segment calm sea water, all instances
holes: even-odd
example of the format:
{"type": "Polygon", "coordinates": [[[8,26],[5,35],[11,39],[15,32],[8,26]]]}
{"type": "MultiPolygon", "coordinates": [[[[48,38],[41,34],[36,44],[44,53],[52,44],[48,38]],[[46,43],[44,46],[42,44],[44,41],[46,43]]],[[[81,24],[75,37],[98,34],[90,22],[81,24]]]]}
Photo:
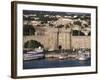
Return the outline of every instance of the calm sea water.
{"type": "Polygon", "coordinates": [[[45,59],[42,59],[38,60],[33,60],[27,61],[23,61],[23,69],[33,69],[46,68],[51,68],[64,67],[69,67],[82,66],[91,66],[91,59],[85,60],[86,61],[72,60],[55,60],[45,59]]]}

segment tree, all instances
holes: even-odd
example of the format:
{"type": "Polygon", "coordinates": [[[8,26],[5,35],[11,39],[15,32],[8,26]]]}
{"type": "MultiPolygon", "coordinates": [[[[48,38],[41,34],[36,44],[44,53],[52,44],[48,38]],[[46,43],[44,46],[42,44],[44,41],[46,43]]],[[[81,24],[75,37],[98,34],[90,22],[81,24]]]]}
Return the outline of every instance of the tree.
{"type": "Polygon", "coordinates": [[[89,32],[88,35],[89,37],[91,34],[91,32],[89,32]]]}
{"type": "Polygon", "coordinates": [[[43,48],[43,45],[39,42],[35,40],[29,40],[31,41],[27,41],[24,45],[24,48],[32,48],[33,49],[41,47],[43,48]]]}
{"type": "Polygon", "coordinates": [[[23,34],[24,36],[31,35],[35,35],[35,30],[33,26],[31,25],[24,25],[23,30],[23,34]]]}
{"type": "Polygon", "coordinates": [[[75,21],[74,24],[77,25],[81,26],[82,23],[79,21],[75,21]]]}

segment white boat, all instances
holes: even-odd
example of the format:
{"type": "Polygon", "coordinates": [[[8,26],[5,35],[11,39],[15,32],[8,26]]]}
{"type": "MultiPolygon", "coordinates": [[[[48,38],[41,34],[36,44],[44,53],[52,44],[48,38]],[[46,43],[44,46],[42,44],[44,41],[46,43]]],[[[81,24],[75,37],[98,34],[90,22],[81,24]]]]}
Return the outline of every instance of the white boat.
{"type": "Polygon", "coordinates": [[[36,54],[36,51],[28,51],[27,54],[36,54]]]}
{"type": "Polygon", "coordinates": [[[57,57],[61,60],[65,58],[62,56],[57,57]]]}
{"type": "Polygon", "coordinates": [[[68,58],[67,57],[63,55],[59,55],[58,58],[61,60],[68,58]]]}
{"type": "Polygon", "coordinates": [[[87,59],[84,55],[80,55],[78,58],[78,60],[86,60],[87,59]]]}
{"type": "Polygon", "coordinates": [[[89,54],[91,54],[89,52],[85,52],[78,55],[78,60],[86,60],[91,57],[90,56],[89,54]]]}
{"type": "Polygon", "coordinates": [[[24,54],[24,60],[28,60],[37,59],[44,58],[44,55],[43,50],[38,50],[34,51],[29,51],[25,53],[24,54]]]}
{"type": "Polygon", "coordinates": [[[28,60],[37,59],[44,58],[44,54],[42,53],[38,53],[34,54],[24,54],[24,60],[28,60]]]}

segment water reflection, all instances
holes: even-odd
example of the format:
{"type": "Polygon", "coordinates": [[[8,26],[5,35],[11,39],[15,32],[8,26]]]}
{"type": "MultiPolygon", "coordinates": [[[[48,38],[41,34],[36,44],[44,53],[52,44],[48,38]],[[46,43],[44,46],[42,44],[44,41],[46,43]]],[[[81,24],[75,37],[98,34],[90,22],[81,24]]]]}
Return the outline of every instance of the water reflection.
{"type": "Polygon", "coordinates": [[[91,66],[91,60],[89,59],[84,61],[74,60],[65,60],[51,59],[50,58],[48,59],[35,60],[25,61],[23,63],[23,69],[33,69],[46,68],[51,68],[64,67],[73,67],[86,66],[91,66]]]}

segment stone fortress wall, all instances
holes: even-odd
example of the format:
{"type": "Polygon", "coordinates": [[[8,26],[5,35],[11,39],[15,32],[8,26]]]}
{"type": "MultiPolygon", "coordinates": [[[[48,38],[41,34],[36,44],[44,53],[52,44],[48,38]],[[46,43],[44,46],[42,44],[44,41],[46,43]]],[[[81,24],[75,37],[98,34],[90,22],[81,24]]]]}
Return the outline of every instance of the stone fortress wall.
{"type": "Polygon", "coordinates": [[[27,41],[34,40],[35,40],[41,43],[44,47],[45,48],[50,49],[48,50],[53,50],[57,49],[57,45],[61,45],[62,47],[62,49],[67,49],[76,48],[74,49],[83,48],[89,48],[90,49],[91,47],[90,43],[91,45],[91,40],[90,42],[91,39],[90,38],[92,37],[88,36],[73,36],[70,32],[70,31],[62,29],[61,30],[59,34],[59,38],[57,43],[57,35],[58,29],[56,28],[50,28],[46,31],[48,32],[44,32],[44,35],[37,35],[35,32],[35,35],[29,36],[24,36],[23,39],[23,43],[24,45],[27,41]]]}

